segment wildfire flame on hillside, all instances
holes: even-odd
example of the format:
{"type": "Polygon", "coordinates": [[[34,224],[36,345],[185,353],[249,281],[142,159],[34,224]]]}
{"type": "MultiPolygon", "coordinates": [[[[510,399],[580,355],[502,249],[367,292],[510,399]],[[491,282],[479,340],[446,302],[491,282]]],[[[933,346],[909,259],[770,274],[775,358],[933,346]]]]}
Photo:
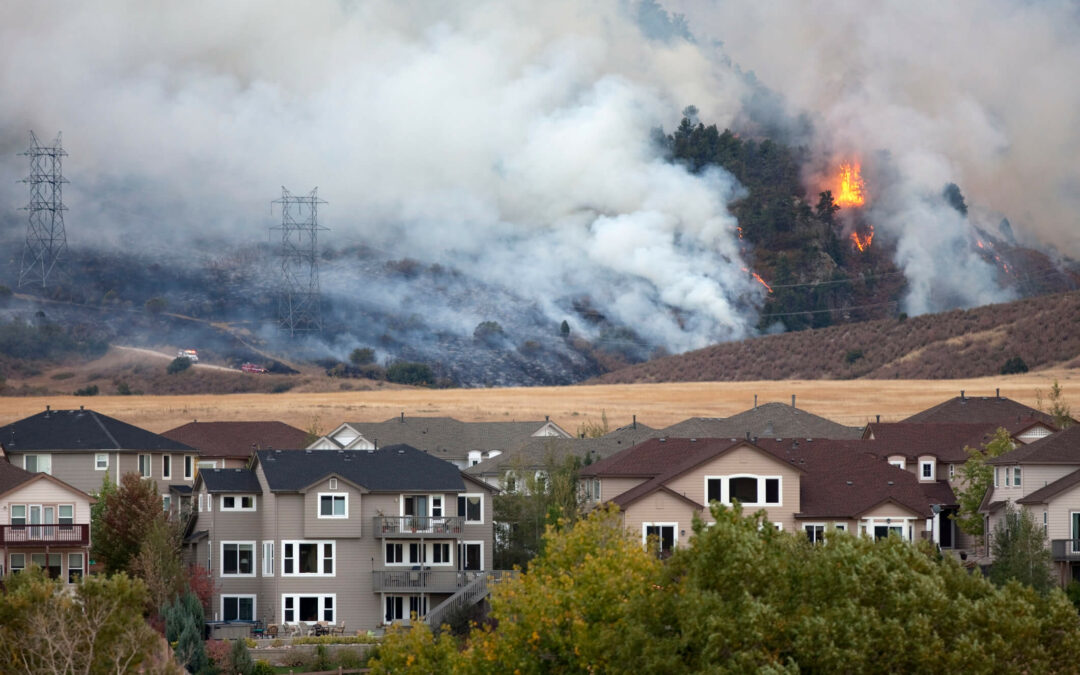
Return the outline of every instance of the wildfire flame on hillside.
{"type": "Polygon", "coordinates": [[[868,225],[866,234],[861,237],[858,233],[853,231],[850,236],[853,245],[858,251],[862,252],[870,247],[874,237],[874,229],[872,225],[868,225]]]}
{"type": "Polygon", "coordinates": [[[866,200],[865,184],[860,174],[861,165],[857,163],[850,164],[845,163],[840,166],[840,173],[838,177],[838,188],[836,192],[835,204],[841,207],[862,207],[866,200]]]}
{"type": "Polygon", "coordinates": [[[772,293],[773,291],[772,287],[756,272],[752,272],[747,268],[742,268],[743,272],[748,272],[752,277],[766,288],[769,293],[772,293]]]}

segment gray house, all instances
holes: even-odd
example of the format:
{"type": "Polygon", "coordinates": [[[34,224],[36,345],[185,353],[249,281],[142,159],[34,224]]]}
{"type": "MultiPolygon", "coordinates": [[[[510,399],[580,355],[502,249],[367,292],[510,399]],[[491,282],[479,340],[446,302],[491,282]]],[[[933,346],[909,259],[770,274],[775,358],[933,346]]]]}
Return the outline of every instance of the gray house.
{"type": "Polygon", "coordinates": [[[187,502],[197,469],[197,451],[184,444],[91,410],[51,410],[47,405],[45,411],[17,421],[0,428],[0,453],[14,465],[28,471],[49,474],[86,493],[97,493],[105,477],[118,484],[124,474],[133,472],[156,482],[166,507],[172,499],[187,502]]]}
{"type": "Polygon", "coordinates": [[[188,561],[208,567],[217,585],[209,618],[225,621],[261,620],[268,624],[343,623],[349,633],[425,615],[491,570],[493,536],[491,486],[462,474],[456,466],[408,446],[401,445],[369,450],[301,451],[266,450],[257,452],[249,469],[208,469],[200,472],[194,487],[195,523],[187,544],[188,561]]]}

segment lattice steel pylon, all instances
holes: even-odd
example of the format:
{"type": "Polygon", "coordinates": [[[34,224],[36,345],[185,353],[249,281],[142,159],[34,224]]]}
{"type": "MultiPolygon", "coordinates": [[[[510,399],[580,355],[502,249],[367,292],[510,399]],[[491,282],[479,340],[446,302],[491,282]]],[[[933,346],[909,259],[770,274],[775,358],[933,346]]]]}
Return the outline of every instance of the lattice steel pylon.
{"type": "Polygon", "coordinates": [[[29,211],[28,225],[19,278],[18,287],[40,283],[42,288],[46,288],[55,270],[59,274],[63,271],[57,267],[66,252],[66,235],[63,213],[66,209],[62,202],[62,185],[68,182],[62,175],[62,158],[67,155],[61,144],[61,136],[59,132],[51,145],[43,145],[31,130],[32,144],[27,151],[19,154],[30,157],[31,168],[29,177],[21,181],[29,184],[31,195],[29,205],[23,209],[29,211]]]}
{"type": "Polygon", "coordinates": [[[305,196],[292,195],[286,188],[282,186],[282,197],[272,203],[281,206],[282,216],[281,225],[270,229],[281,231],[281,244],[278,255],[281,269],[281,285],[278,298],[278,315],[279,329],[293,337],[298,333],[322,332],[321,301],[318,256],[318,232],[329,229],[318,225],[318,205],[327,203],[317,197],[317,187],[305,196]]]}

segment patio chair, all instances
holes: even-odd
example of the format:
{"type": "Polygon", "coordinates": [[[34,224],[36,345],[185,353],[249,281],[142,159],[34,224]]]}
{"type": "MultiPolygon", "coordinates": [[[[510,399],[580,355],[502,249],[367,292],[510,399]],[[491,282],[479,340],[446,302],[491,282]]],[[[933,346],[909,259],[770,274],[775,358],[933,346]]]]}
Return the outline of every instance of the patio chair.
{"type": "Polygon", "coordinates": [[[332,635],[345,635],[345,621],[341,619],[336,625],[332,627],[331,632],[332,635]]]}
{"type": "Polygon", "coordinates": [[[266,629],[264,633],[265,636],[272,639],[277,637],[279,629],[277,624],[270,624],[266,629]]]}

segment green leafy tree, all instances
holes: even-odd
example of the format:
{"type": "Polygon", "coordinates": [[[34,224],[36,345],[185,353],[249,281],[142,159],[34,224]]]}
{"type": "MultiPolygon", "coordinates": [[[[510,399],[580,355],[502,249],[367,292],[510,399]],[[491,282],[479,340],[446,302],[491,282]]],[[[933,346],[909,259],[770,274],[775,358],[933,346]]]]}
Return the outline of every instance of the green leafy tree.
{"type": "Polygon", "coordinates": [[[1020,356],[1014,356],[1007,360],[1000,370],[1000,374],[1004,375],[1026,373],[1029,369],[1025,361],[1020,356]]]}
{"type": "Polygon", "coordinates": [[[390,365],[386,370],[386,377],[388,381],[396,383],[420,386],[431,386],[435,380],[434,374],[430,366],[423,363],[399,361],[390,365]]]}
{"type": "Polygon", "coordinates": [[[571,330],[569,324],[567,320],[563,320],[560,326],[560,334],[563,339],[569,338],[571,330]]]}
{"type": "Polygon", "coordinates": [[[99,494],[96,518],[92,521],[93,553],[96,560],[104,564],[108,573],[133,572],[133,564],[145,540],[157,522],[162,521],[165,517],[156,484],[153,480],[143,479],[137,472],[123,475],[119,486],[99,494]]]}
{"type": "Polygon", "coordinates": [[[1048,413],[1053,417],[1055,425],[1062,429],[1066,428],[1072,424],[1071,410],[1064,398],[1063,390],[1056,377],[1049,391],[1048,397],[1049,405],[1048,413]]]}
{"type": "Polygon", "coordinates": [[[245,640],[238,639],[233,641],[229,657],[230,672],[236,675],[253,675],[255,665],[245,640]]]}
{"type": "Polygon", "coordinates": [[[1048,547],[1045,532],[1026,509],[1018,509],[1009,504],[1006,508],[1004,517],[996,526],[991,538],[991,545],[994,561],[990,571],[990,579],[999,586],[1014,580],[1032,587],[1042,593],[1048,592],[1053,586],[1050,551],[1048,547]]]}
{"type": "Polygon", "coordinates": [[[985,523],[979,508],[987,491],[993,483],[993,467],[986,463],[988,459],[999,456],[1013,449],[1011,435],[1003,428],[999,428],[991,439],[979,449],[965,447],[968,458],[958,471],[958,480],[954,488],[959,507],[954,519],[961,531],[980,538],[985,534],[985,523]]]}
{"type": "Polygon", "coordinates": [[[496,523],[496,540],[493,554],[495,568],[509,569],[515,566],[526,567],[542,549],[546,527],[559,522],[573,523],[578,515],[578,475],[580,464],[576,457],[567,457],[560,460],[549,454],[544,469],[539,472],[527,470],[519,463],[514,464],[503,480],[508,489],[494,496],[493,503],[494,519],[496,523]],[[514,483],[511,490],[510,481],[514,483]]]}
{"type": "Polygon", "coordinates": [[[156,610],[180,595],[186,588],[187,583],[186,569],[182,561],[183,526],[180,519],[154,518],[140,545],[139,551],[130,566],[133,575],[143,580],[147,587],[148,603],[148,610],[156,610]]]}
{"type": "Polygon", "coordinates": [[[165,624],[165,636],[169,644],[175,645],[174,652],[177,661],[193,673],[198,673],[209,666],[209,661],[202,636],[202,628],[204,624],[204,611],[200,600],[194,593],[188,592],[162,608],[161,614],[165,624]]]}
{"type": "Polygon", "coordinates": [[[582,423],[578,429],[578,438],[599,438],[604,436],[609,433],[610,429],[608,420],[606,416],[606,410],[602,410],[600,422],[594,422],[590,420],[582,423]]]}
{"type": "Polygon", "coordinates": [[[375,359],[375,353],[373,349],[369,348],[356,348],[350,353],[349,360],[355,366],[361,366],[373,363],[375,359]]]}

